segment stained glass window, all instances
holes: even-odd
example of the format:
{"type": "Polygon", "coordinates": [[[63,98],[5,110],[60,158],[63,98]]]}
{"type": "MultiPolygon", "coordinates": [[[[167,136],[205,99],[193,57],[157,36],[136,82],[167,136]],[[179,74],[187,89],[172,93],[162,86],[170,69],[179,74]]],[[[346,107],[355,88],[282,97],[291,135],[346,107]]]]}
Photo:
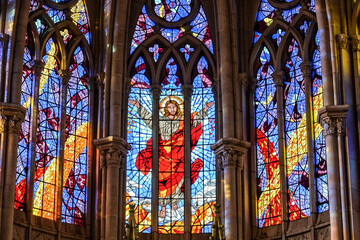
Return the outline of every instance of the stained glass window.
{"type": "Polygon", "coordinates": [[[216,168],[215,161],[209,161],[209,159],[214,160],[215,158],[214,152],[209,147],[214,144],[216,140],[215,131],[215,110],[214,106],[215,100],[212,87],[212,83],[209,72],[209,64],[205,58],[201,57],[197,64],[197,71],[198,75],[193,79],[193,92],[191,100],[191,113],[192,117],[191,128],[191,176],[191,212],[192,216],[191,223],[192,227],[191,232],[196,233],[211,232],[211,225],[214,214],[212,206],[216,203],[216,168]]]}
{"type": "Polygon", "coordinates": [[[317,121],[318,117],[318,111],[323,105],[323,85],[321,69],[320,46],[319,32],[316,33],[315,40],[316,48],[313,54],[312,84],[312,92],[313,104],[314,118],[313,125],[315,141],[314,152],[315,157],[316,177],[317,204],[319,212],[323,212],[329,209],[328,198],[327,173],[326,152],[325,139],[322,127],[317,121]]]}
{"type": "Polygon", "coordinates": [[[139,57],[135,65],[135,73],[131,80],[131,91],[129,97],[128,122],[127,141],[132,147],[132,148],[127,157],[127,219],[129,212],[129,204],[134,203],[136,206],[136,220],[139,225],[139,231],[142,232],[147,233],[151,232],[151,215],[152,171],[152,166],[143,167],[139,166],[142,159],[150,161],[149,164],[152,165],[152,116],[149,115],[141,117],[143,113],[152,113],[152,99],[150,89],[150,81],[146,75],[147,69],[146,65],[142,57],[139,57]]]}
{"type": "Polygon", "coordinates": [[[144,6],[140,14],[134,31],[130,53],[130,62],[134,62],[130,83],[131,87],[128,108],[128,124],[127,139],[132,148],[127,158],[127,220],[130,202],[136,204],[135,215],[141,233],[150,233],[155,227],[160,234],[183,234],[186,228],[195,233],[210,233],[214,214],[212,206],[216,203],[216,184],[215,157],[210,147],[215,141],[215,103],[211,65],[212,59],[205,59],[203,52],[195,51],[196,47],[201,47],[207,51],[210,56],[213,52],[213,44],[207,19],[203,8],[199,5],[199,13],[189,14],[194,10],[193,1],[151,1],[151,4],[144,6]],[[169,28],[165,22],[176,22],[181,20],[187,23],[169,28]],[[184,62],[188,62],[193,58],[197,59],[196,66],[185,66],[184,62]],[[191,177],[191,188],[185,187],[185,175],[191,177]],[[192,79],[182,76],[185,70],[192,71],[192,79]],[[186,98],[184,92],[192,89],[192,98],[186,98]],[[179,46],[173,46],[180,39],[185,41],[179,46]],[[154,13],[163,20],[157,21],[152,20],[157,18],[151,15],[154,13]],[[150,79],[154,74],[161,77],[158,79],[150,79]],[[159,99],[153,97],[157,92],[159,88],[159,99]],[[152,6],[154,11],[148,11],[147,6],[152,6]],[[158,41],[167,41],[167,47],[158,41]],[[160,65],[156,68],[150,66],[155,64],[160,65]],[[155,73],[151,73],[151,69],[157,69],[155,73]],[[173,54],[166,54],[170,49],[173,54]],[[151,58],[146,58],[150,51],[151,58]],[[157,218],[153,218],[155,210],[157,218]],[[142,53],[143,49],[149,52],[142,53]],[[138,49],[140,45],[145,48],[138,49]],[[166,59],[161,58],[166,55],[166,59]]]}
{"type": "Polygon", "coordinates": [[[310,215],[309,179],[308,162],[307,155],[308,151],[307,146],[306,104],[305,89],[305,84],[300,67],[302,61],[299,50],[299,46],[295,39],[292,39],[288,47],[288,52],[290,56],[285,65],[284,97],[285,119],[286,156],[287,170],[287,179],[289,191],[288,203],[290,215],[288,220],[296,220],[310,215]]]}
{"type": "Polygon", "coordinates": [[[328,210],[328,199],[325,142],[322,128],[317,121],[318,110],[323,106],[321,66],[320,59],[319,38],[316,26],[315,10],[313,0],[311,3],[290,7],[285,3],[279,3],[276,8],[268,0],[262,0],[257,15],[253,40],[254,52],[261,52],[255,59],[254,64],[257,75],[257,82],[254,98],[255,107],[257,182],[257,189],[258,227],[265,227],[280,224],[283,217],[291,221],[310,216],[311,211],[322,212],[328,210]],[[276,71],[284,74],[282,82],[278,83],[283,92],[277,93],[272,74],[276,71]],[[314,185],[318,200],[312,205],[318,208],[311,210],[313,198],[310,197],[310,187],[314,185]],[[311,77],[304,75],[302,65],[312,68],[311,77]],[[310,163],[314,165],[315,171],[315,178],[310,177],[309,168],[310,163]],[[281,195],[281,187],[284,183],[287,187],[287,192],[281,195]],[[311,59],[304,59],[305,52],[310,52],[311,59]],[[281,170],[279,166],[282,161],[285,165],[287,170],[281,170]],[[288,208],[284,213],[281,209],[285,201],[288,208]],[[270,39],[273,44],[268,46],[264,38],[270,39]],[[277,69],[274,68],[273,62],[281,62],[277,69]],[[279,148],[285,148],[284,152],[280,157],[279,148]],[[284,171],[285,179],[281,179],[280,171],[284,171]],[[277,107],[281,98],[283,109],[277,107]],[[279,132],[279,125],[284,126],[283,132],[279,132]],[[309,34],[311,34],[310,43],[306,44],[309,34]],[[296,39],[292,34],[288,32],[296,32],[296,39]],[[313,134],[309,135],[309,128],[313,134]],[[287,199],[280,198],[287,195],[287,199]],[[306,81],[312,82],[306,85],[306,81]],[[283,115],[280,119],[279,114],[283,115]],[[286,218],[283,214],[287,214],[286,218]]]}
{"type": "Polygon", "coordinates": [[[257,82],[255,94],[255,109],[256,121],[255,119],[256,133],[257,181],[258,209],[258,219],[260,228],[281,223],[281,204],[280,181],[279,150],[278,124],[277,117],[277,112],[276,89],[272,76],[274,69],[271,64],[270,53],[268,49],[264,47],[259,58],[261,65],[257,73],[257,82]]]}
{"type": "Polygon", "coordinates": [[[54,220],[61,216],[63,222],[79,225],[83,225],[85,220],[87,196],[88,146],[89,113],[88,67],[88,59],[89,53],[84,53],[85,46],[79,44],[72,53],[66,53],[73,57],[69,65],[65,70],[60,67],[66,65],[59,60],[67,58],[67,56],[61,56],[67,52],[61,49],[61,40],[66,45],[73,44],[74,39],[84,38],[85,42],[90,42],[90,36],[85,8],[83,0],[79,0],[75,5],[61,0],[62,10],[52,8],[41,1],[31,1],[29,23],[29,32],[26,37],[21,98],[21,103],[27,110],[26,118],[22,126],[18,150],[17,177],[15,196],[15,208],[23,211],[31,209],[34,215],[54,220]],[[37,50],[44,49],[41,59],[34,59],[34,48],[38,47],[29,36],[38,36],[30,31],[38,32],[41,38],[36,40],[41,44],[37,50]],[[42,71],[36,73],[40,76],[35,77],[33,67],[40,67],[40,61],[45,65],[42,71]],[[65,21],[64,9],[72,13],[72,21],[65,21]],[[33,198],[33,204],[28,206],[25,198],[33,198]],[[82,34],[76,34],[71,30],[78,27],[82,34]],[[29,181],[34,187],[27,192],[29,181]],[[43,21],[47,14],[52,21],[43,21]],[[29,171],[32,167],[34,171],[32,176],[29,171]],[[53,28],[56,33],[47,30],[53,28]],[[46,34],[53,34],[47,38],[46,34]],[[33,179],[26,179],[29,175],[33,179]],[[68,76],[62,73],[69,72],[68,76]],[[62,188],[58,187],[61,181],[62,188]],[[62,27],[56,27],[59,23],[62,27]],[[48,39],[46,43],[42,41],[48,39]]]}
{"type": "Polygon", "coordinates": [[[26,35],[26,45],[24,55],[23,74],[22,81],[21,100],[21,104],[27,109],[24,122],[21,127],[20,131],[20,135],[18,149],[17,173],[15,199],[15,208],[23,210],[25,209],[25,197],[27,185],[28,160],[30,156],[30,148],[31,110],[31,103],[33,95],[33,81],[32,66],[33,68],[32,56],[29,48],[28,47],[30,39],[26,35]]]}
{"type": "Polygon", "coordinates": [[[192,0],[155,0],[154,3],[154,10],[156,14],[160,17],[165,19],[166,21],[173,22],[179,21],[179,20],[188,16],[191,11],[191,4],[192,0]]]}
{"type": "Polygon", "coordinates": [[[72,75],[69,81],[67,91],[65,140],[64,159],[63,180],[62,213],[62,217],[65,222],[72,223],[79,225],[84,225],[85,213],[87,174],[87,153],[89,114],[89,95],[87,79],[87,72],[84,63],[84,53],[79,46],[74,53],[73,62],[70,68],[72,75]]]}

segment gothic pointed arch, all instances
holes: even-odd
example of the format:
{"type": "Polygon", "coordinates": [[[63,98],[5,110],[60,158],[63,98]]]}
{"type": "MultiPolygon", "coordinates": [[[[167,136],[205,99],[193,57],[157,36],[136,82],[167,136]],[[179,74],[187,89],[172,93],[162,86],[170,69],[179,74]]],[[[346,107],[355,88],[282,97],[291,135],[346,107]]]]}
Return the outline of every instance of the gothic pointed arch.
{"type": "Polygon", "coordinates": [[[308,217],[312,214],[319,214],[328,210],[328,198],[325,141],[322,127],[317,121],[318,110],[323,106],[322,79],[320,58],[319,39],[314,1],[289,1],[261,0],[256,19],[253,41],[254,46],[251,58],[251,68],[256,78],[256,85],[254,97],[255,120],[257,189],[257,227],[262,228],[280,224],[285,221],[293,221],[308,217]]]}
{"type": "Polygon", "coordinates": [[[27,110],[25,120],[21,127],[18,152],[15,199],[15,208],[35,216],[77,225],[85,225],[85,218],[87,214],[88,190],[88,177],[90,113],[90,104],[89,77],[93,68],[92,55],[90,50],[91,38],[87,13],[84,0],[62,1],[40,1],[32,0],[30,6],[25,48],[21,94],[21,103],[27,110]]]}
{"type": "Polygon", "coordinates": [[[214,84],[215,76],[214,43],[207,18],[201,0],[182,0],[169,3],[162,1],[145,1],[134,28],[129,51],[129,78],[128,123],[127,139],[132,148],[127,158],[127,218],[130,204],[135,204],[136,221],[142,234],[156,232],[163,234],[210,233],[214,212],[212,207],[216,202],[216,185],[215,157],[210,147],[216,140],[216,125],[214,84]]]}

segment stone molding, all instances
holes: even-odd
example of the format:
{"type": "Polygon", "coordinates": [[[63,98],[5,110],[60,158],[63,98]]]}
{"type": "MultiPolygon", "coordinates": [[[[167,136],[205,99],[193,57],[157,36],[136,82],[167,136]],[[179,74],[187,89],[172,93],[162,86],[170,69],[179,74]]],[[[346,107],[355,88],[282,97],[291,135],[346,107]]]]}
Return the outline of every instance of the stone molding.
{"type": "Polygon", "coordinates": [[[189,100],[190,102],[191,98],[193,92],[192,88],[193,90],[193,86],[189,84],[186,84],[182,86],[182,92],[185,100],[189,100]]]}
{"type": "Polygon", "coordinates": [[[276,71],[272,74],[273,80],[274,82],[276,87],[283,87],[284,85],[284,79],[285,75],[284,71],[276,71]]]}
{"type": "Polygon", "coordinates": [[[359,51],[360,49],[360,35],[352,35],[351,38],[351,47],[352,51],[359,51]]]}
{"type": "Polygon", "coordinates": [[[151,85],[150,88],[150,90],[152,94],[152,96],[155,101],[159,101],[160,99],[160,98],[162,87],[161,85],[151,85]]]}
{"type": "Polygon", "coordinates": [[[35,76],[35,78],[39,78],[39,80],[41,76],[45,66],[45,63],[41,60],[33,60],[33,65],[32,69],[33,73],[35,76]]]}
{"type": "Polygon", "coordinates": [[[64,70],[59,70],[59,75],[62,79],[62,84],[65,85],[67,84],[70,79],[72,75],[72,72],[71,71],[67,69],[62,69],[64,70]]]}
{"type": "Polygon", "coordinates": [[[308,61],[303,61],[300,65],[301,70],[303,74],[303,77],[311,77],[312,67],[312,62],[308,61]]]}
{"type": "Polygon", "coordinates": [[[242,156],[247,152],[251,145],[251,143],[234,138],[222,138],[212,145],[211,148],[215,153],[215,154],[220,162],[219,161],[222,170],[226,167],[231,167],[235,168],[238,167],[243,168],[243,161],[242,156]]]}
{"type": "Polygon", "coordinates": [[[348,50],[349,52],[350,48],[351,38],[347,35],[342,33],[338,35],[338,40],[340,45],[340,49],[348,50]]]}
{"type": "Polygon", "coordinates": [[[320,109],[319,108],[318,115],[318,122],[323,126],[324,130],[324,136],[331,135],[337,135],[335,136],[343,135],[345,132],[344,127],[344,123],[348,112],[349,106],[350,105],[333,105],[331,106],[327,106],[320,109]]]}
{"type": "Polygon", "coordinates": [[[19,134],[21,127],[21,125],[25,118],[26,109],[22,106],[17,104],[4,103],[0,103],[0,133],[19,134]]]}
{"type": "Polygon", "coordinates": [[[110,136],[103,138],[94,140],[94,143],[100,152],[100,167],[103,168],[108,166],[111,167],[118,167],[122,169],[125,168],[125,162],[126,156],[129,150],[131,150],[131,146],[122,138],[114,136],[110,136]]]}

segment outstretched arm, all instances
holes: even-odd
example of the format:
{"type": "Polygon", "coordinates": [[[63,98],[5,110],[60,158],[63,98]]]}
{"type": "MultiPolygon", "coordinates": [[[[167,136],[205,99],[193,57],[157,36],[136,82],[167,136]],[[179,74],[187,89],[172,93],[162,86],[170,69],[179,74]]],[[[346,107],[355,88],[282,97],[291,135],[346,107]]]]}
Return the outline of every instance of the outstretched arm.
{"type": "Polygon", "coordinates": [[[203,118],[207,116],[207,112],[211,106],[212,107],[214,104],[214,102],[209,102],[207,103],[206,103],[203,109],[195,115],[193,119],[193,123],[192,126],[195,127],[199,124],[200,124],[203,118]]]}
{"type": "Polygon", "coordinates": [[[140,103],[136,100],[129,99],[128,103],[129,101],[129,104],[133,105],[138,108],[140,108],[140,103]]]}
{"type": "Polygon", "coordinates": [[[138,113],[140,117],[151,130],[152,126],[152,114],[148,111],[136,100],[129,99],[128,103],[138,108],[138,113]]]}

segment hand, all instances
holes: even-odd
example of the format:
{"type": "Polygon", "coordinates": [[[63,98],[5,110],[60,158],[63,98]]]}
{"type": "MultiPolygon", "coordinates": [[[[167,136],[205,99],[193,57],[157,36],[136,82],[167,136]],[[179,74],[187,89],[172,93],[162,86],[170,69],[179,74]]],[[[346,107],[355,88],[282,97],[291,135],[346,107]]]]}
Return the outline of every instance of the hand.
{"type": "Polygon", "coordinates": [[[140,103],[136,100],[131,100],[131,99],[127,102],[129,102],[129,104],[136,106],[138,109],[140,107],[140,103]]]}
{"type": "Polygon", "coordinates": [[[205,104],[204,110],[205,114],[211,106],[212,107],[214,104],[214,102],[209,102],[205,104]]]}

